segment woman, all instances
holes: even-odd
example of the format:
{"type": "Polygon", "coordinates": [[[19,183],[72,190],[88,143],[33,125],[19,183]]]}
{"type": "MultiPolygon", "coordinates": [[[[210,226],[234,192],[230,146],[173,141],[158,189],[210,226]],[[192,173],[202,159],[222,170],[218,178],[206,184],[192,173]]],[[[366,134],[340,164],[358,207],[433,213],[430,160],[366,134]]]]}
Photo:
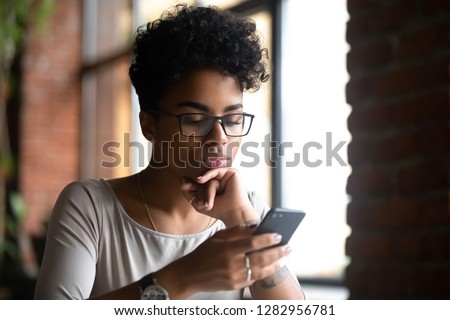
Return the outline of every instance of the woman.
{"type": "Polygon", "coordinates": [[[254,117],[244,112],[242,102],[242,91],[257,89],[268,77],[265,64],[266,50],[261,48],[253,22],[213,8],[178,6],[158,20],[138,29],[129,75],[138,95],[141,108],[140,121],[143,134],[153,145],[152,158],[148,167],[136,175],[110,180],[91,180],[72,183],[63,190],[55,206],[51,221],[45,254],[36,290],[36,298],[55,299],[239,299],[247,286],[255,299],[303,299],[301,286],[283,263],[290,250],[288,246],[271,247],[281,241],[278,234],[251,235],[256,225],[269,209],[258,197],[246,191],[238,172],[230,167],[242,138],[250,129],[254,117]]]}

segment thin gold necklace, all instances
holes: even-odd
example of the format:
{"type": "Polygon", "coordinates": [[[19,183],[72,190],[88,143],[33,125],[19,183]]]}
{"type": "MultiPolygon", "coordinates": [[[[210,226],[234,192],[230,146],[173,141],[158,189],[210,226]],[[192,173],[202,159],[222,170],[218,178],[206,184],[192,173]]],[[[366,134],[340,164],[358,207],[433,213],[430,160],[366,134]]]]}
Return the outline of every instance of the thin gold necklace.
{"type": "MultiPolygon", "coordinates": [[[[138,174],[138,184],[141,195],[142,201],[148,217],[152,226],[155,231],[159,232],[157,229],[155,224],[153,220],[148,207],[148,203],[146,201],[144,196],[143,191],[141,184],[141,172],[142,172],[141,170],[138,174]]],[[[211,224],[212,220],[212,217],[210,217],[210,218],[207,225],[206,226],[202,231],[208,229],[211,224]]]]}

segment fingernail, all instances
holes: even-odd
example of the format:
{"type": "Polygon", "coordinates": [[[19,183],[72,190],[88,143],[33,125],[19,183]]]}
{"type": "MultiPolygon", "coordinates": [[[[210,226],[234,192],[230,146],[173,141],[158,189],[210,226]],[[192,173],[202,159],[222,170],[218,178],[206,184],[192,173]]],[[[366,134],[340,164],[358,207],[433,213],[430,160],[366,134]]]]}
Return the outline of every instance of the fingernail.
{"type": "Polygon", "coordinates": [[[274,234],[273,239],[274,237],[274,240],[278,243],[282,240],[282,236],[279,234],[274,234]]]}
{"type": "Polygon", "coordinates": [[[197,180],[200,180],[202,177],[203,176],[199,176],[198,175],[197,180]]]}
{"type": "Polygon", "coordinates": [[[292,252],[292,248],[289,246],[288,245],[285,249],[285,251],[286,255],[290,254],[292,252]]]}

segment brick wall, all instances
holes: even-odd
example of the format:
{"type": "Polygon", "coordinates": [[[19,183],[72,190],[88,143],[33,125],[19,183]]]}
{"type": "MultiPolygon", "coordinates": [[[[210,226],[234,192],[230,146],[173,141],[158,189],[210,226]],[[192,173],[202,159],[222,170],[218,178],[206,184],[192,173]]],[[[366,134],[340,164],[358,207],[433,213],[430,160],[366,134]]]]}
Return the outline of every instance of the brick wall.
{"type": "Polygon", "coordinates": [[[448,1],[426,0],[347,0],[350,17],[347,32],[347,40],[351,47],[347,60],[350,80],[347,86],[347,101],[353,107],[347,123],[353,137],[348,150],[352,173],[348,180],[347,190],[352,199],[347,211],[347,218],[352,231],[346,242],[346,252],[352,260],[346,271],[346,282],[352,299],[405,299],[450,298],[450,211],[449,190],[450,164],[448,23],[449,19],[448,1]]]}
{"type": "Polygon", "coordinates": [[[23,101],[20,124],[21,129],[20,160],[20,188],[27,204],[28,214],[24,226],[26,233],[37,234],[41,232],[41,222],[47,218],[49,211],[53,206],[55,200],[64,185],[77,178],[79,174],[79,139],[80,83],[79,77],[81,58],[81,7],[82,1],[74,0],[56,1],[55,11],[48,22],[48,32],[43,34],[33,28],[28,30],[25,52],[23,59],[23,101]]]}

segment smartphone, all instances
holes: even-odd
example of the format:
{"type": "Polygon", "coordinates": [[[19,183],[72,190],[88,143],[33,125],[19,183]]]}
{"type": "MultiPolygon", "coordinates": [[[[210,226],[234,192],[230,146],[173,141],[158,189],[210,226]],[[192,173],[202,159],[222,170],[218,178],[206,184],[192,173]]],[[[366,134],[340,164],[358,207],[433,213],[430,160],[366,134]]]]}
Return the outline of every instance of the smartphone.
{"type": "Polygon", "coordinates": [[[300,210],[296,210],[277,208],[272,208],[266,215],[254,232],[254,234],[275,233],[279,233],[282,237],[282,241],[276,246],[287,244],[297,228],[305,216],[304,212],[300,210]]]}

